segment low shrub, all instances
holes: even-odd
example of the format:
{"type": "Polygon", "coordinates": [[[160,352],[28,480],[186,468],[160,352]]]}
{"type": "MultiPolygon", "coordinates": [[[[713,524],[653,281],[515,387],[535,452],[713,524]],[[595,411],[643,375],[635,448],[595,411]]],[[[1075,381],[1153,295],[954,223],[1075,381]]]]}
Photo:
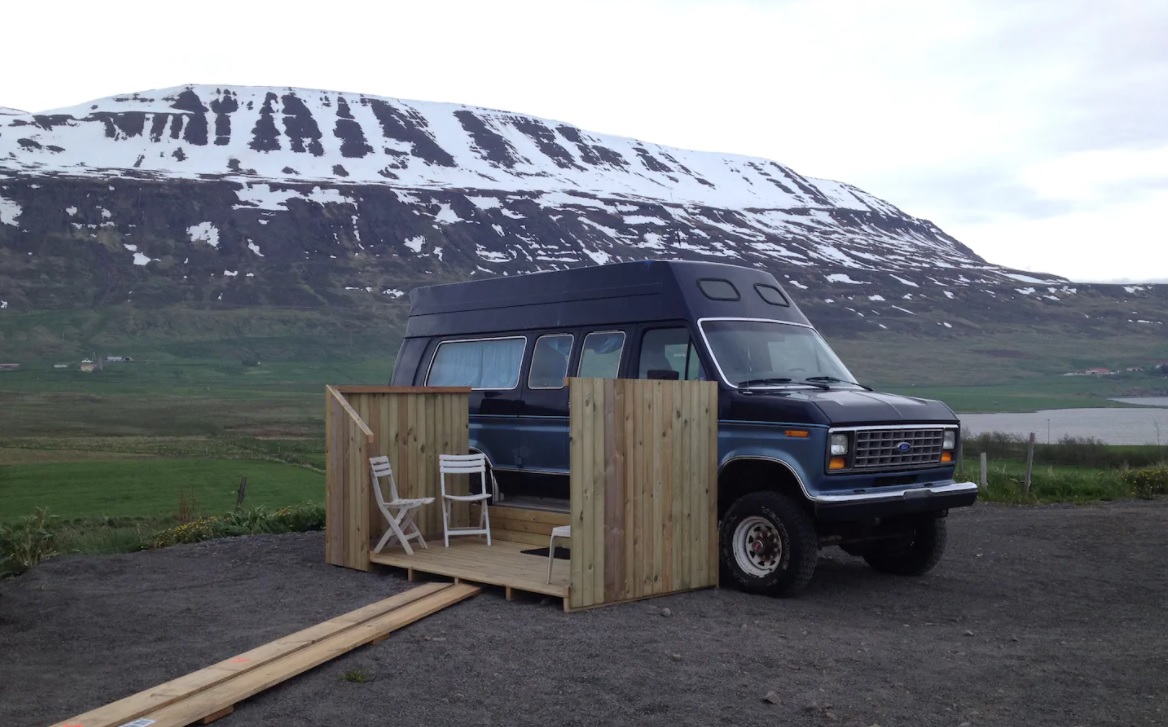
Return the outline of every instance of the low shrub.
{"type": "Polygon", "coordinates": [[[1168,465],[1162,465],[1158,466],[1127,470],[1121,474],[1121,479],[1130,489],[1132,495],[1144,499],[1151,499],[1158,495],[1168,495],[1168,465]]]}
{"type": "Polygon", "coordinates": [[[54,525],[55,517],[48,514],[45,509],[39,508],[33,513],[14,522],[0,525],[0,575],[19,575],[35,565],[56,555],[54,525]]]}
{"type": "Polygon", "coordinates": [[[149,542],[149,548],[160,548],[179,544],[200,542],[216,538],[255,534],[273,534],[322,530],[325,524],[325,511],[323,506],[311,503],[302,503],[271,511],[261,506],[253,508],[232,511],[223,515],[201,518],[156,532],[149,542]]]}

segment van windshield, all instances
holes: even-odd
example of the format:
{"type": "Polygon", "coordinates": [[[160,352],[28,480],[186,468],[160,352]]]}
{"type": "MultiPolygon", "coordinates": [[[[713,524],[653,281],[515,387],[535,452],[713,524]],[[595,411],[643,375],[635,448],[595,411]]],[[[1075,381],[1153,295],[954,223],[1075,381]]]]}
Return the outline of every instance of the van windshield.
{"type": "Polygon", "coordinates": [[[817,386],[838,383],[853,384],[856,380],[819,334],[811,328],[771,321],[737,320],[709,320],[701,322],[702,331],[717,365],[726,381],[732,386],[778,386],[804,383],[817,386]]]}

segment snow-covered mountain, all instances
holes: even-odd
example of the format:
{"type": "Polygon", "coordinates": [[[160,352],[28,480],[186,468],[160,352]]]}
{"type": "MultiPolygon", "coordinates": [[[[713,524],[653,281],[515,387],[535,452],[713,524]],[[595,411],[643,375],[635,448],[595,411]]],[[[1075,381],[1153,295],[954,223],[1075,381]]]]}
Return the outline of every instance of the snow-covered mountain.
{"type": "Polygon", "coordinates": [[[1059,277],[992,266],[934,225],[846,183],[805,177],[772,160],[672,148],[629,138],[587,132],[571,125],[505,111],[307,89],[190,85],[100,99],[74,107],[31,114],[0,109],[0,297],[9,309],[93,305],[116,302],[304,305],[346,305],[395,300],[417,283],[652,257],[713,259],[766,267],[803,294],[803,305],[845,328],[885,328],[888,322],[991,320],[1001,300],[1057,300],[1076,291],[1059,277]]]}

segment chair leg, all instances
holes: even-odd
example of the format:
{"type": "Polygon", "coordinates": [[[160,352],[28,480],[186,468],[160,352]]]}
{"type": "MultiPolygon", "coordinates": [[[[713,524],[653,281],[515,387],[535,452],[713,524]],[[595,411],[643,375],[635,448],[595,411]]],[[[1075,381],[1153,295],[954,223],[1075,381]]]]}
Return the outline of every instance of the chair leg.
{"type": "Polygon", "coordinates": [[[413,551],[400,525],[400,520],[408,514],[408,511],[399,514],[396,518],[391,519],[391,528],[400,541],[403,548],[408,555],[414,555],[413,551]]]}
{"type": "Polygon", "coordinates": [[[450,502],[443,500],[443,517],[444,539],[445,547],[449,548],[449,510],[450,502]]]}
{"type": "Polygon", "coordinates": [[[393,533],[392,529],[387,529],[383,536],[377,545],[374,549],[374,553],[380,553],[382,549],[386,546],[389,540],[393,537],[393,533]]]}
{"type": "Polygon", "coordinates": [[[546,583],[551,584],[552,573],[554,561],[555,547],[555,535],[552,535],[549,540],[548,572],[546,583]]]}
{"type": "Polygon", "coordinates": [[[428,547],[420,531],[420,529],[415,519],[415,508],[410,508],[404,515],[402,522],[402,530],[406,535],[406,540],[417,540],[422,548],[426,549],[428,547]]]}
{"type": "Polygon", "coordinates": [[[486,501],[483,501],[481,509],[481,520],[480,527],[486,530],[486,537],[488,546],[491,546],[491,537],[489,519],[489,509],[486,501]]]}

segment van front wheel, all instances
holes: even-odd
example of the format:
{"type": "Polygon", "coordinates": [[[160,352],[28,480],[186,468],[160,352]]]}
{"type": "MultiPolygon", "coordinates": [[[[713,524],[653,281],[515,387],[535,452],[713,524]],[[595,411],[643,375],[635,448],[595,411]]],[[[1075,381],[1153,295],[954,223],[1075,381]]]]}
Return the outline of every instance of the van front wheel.
{"type": "Polygon", "coordinates": [[[794,595],[803,589],[812,577],[818,557],[818,539],[810,515],[790,497],[776,492],[765,491],[747,494],[734,503],[724,517],[720,530],[721,565],[725,577],[742,590],[776,596],[794,595]]]}

